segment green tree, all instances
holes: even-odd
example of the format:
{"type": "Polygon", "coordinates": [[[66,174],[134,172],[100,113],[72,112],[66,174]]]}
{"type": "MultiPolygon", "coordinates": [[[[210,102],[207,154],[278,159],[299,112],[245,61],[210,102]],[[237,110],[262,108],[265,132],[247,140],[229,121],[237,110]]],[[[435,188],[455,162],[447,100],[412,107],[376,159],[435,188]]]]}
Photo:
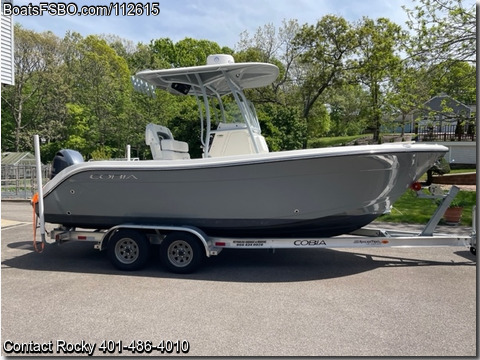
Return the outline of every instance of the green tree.
{"type": "Polygon", "coordinates": [[[240,34],[240,39],[236,46],[237,51],[234,55],[237,62],[265,62],[275,64],[279,69],[279,76],[268,88],[254,89],[250,92],[256,97],[255,102],[273,102],[288,105],[296,105],[291,102],[291,96],[284,96],[292,87],[292,76],[297,64],[298,54],[293,41],[300,28],[297,20],[292,19],[290,20],[283,20],[282,25],[278,29],[272,24],[267,24],[258,28],[252,37],[246,30],[240,34]]]}
{"type": "Polygon", "coordinates": [[[331,123],[329,136],[347,136],[361,134],[366,130],[368,123],[368,116],[367,112],[369,101],[368,93],[359,85],[355,84],[343,84],[345,85],[335,87],[326,93],[324,99],[330,114],[330,121],[331,123]]]}
{"type": "Polygon", "coordinates": [[[476,102],[476,66],[471,65],[467,62],[453,61],[455,62],[445,62],[432,66],[430,71],[432,80],[431,82],[430,95],[433,96],[441,93],[445,93],[452,97],[456,100],[468,105],[475,104],[476,102]]]}
{"type": "Polygon", "coordinates": [[[408,118],[416,111],[420,109],[422,105],[429,99],[429,92],[431,81],[428,71],[409,61],[403,61],[401,65],[396,70],[395,75],[390,79],[391,90],[387,95],[386,99],[388,106],[392,109],[391,113],[395,116],[400,119],[400,125],[402,129],[401,136],[404,136],[406,126],[408,122],[414,123],[415,119],[408,118]]]}
{"type": "Polygon", "coordinates": [[[375,21],[368,18],[364,17],[358,29],[359,39],[358,55],[359,59],[351,62],[356,64],[357,70],[358,81],[369,90],[370,98],[370,104],[369,109],[371,121],[369,126],[374,135],[374,140],[379,140],[380,129],[385,108],[385,100],[389,82],[395,74],[401,63],[400,56],[395,53],[399,50],[399,46],[406,36],[399,25],[397,25],[385,18],[380,18],[375,21]]]}
{"type": "Polygon", "coordinates": [[[38,33],[23,28],[19,25],[15,25],[14,30],[15,41],[14,52],[15,84],[2,89],[2,110],[7,110],[10,114],[2,119],[2,130],[12,129],[14,133],[2,138],[2,148],[17,151],[24,149],[31,149],[31,134],[36,124],[44,125],[42,129],[42,136],[51,135],[51,128],[45,120],[45,108],[55,109],[60,112],[63,110],[55,108],[57,104],[51,101],[53,97],[48,97],[47,93],[49,89],[55,88],[56,82],[59,78],[55,71],[59,65],[58,48],[59,44],[58,39],[52,32],[38,33]],[[3,125],[4,120],[8,124],[3,125]]]}
{"type": "Polygon", "coordinates": [[[258,107],[257,112],[263,131],[262,133],[265,137],[271,151],[292,150],[302,148],[306,130],[305,122],[301,119],[301,113],[297,107],[274,104],[270,103],[271,104],[264,104],[258,107]]]}
{"type": "Polygon", "coordinates": [[[125,60],[119,56],[105,41],[96,36],[89,36],[83,39],[74,39],[73,45],[76,49],[76,56],[71,61],[69,65],[72,74],[71,85],[72,91],[71,106],[69,106],[69,129],[73,129],[75,137],[66,140],[65,146],[79,145],[78,141],[73,139],[81,138],[85,147],[80,149],[88,158],[94,150],[103,149],[103,152],[115,156],[124,156],[124,147],[129,141],[136,124],[126,116],[132,89],[128,67],[125,60]]]}
{"type": "MultiPolygon", "coordinates": [[[[358,46],[358,39],[356,31],[345,19],[332,15],[327,15],[318,21],[316,25],[311,25],[305,24],[301,29],[294,40],[296,51],[300,52],[299,62],[296,71],[296,76],[293,80],[298,87],[303,109],[302,115],[307,124],[315,120],[310,117],[310,113],[315,103],[320,97],[329,87],[334,86],[343,82],[348,58],[353,55],[358,46]]],[[[307,146],[308,138],[306,137],[303,143],[305,148],[307,146]]]]}
{"type": "Polygon", "coordinates": [[[209,55],[221,53],[222,51],[221,47],[217,43],[207,40],[198,40],[190,38],[186,38],[179,41],[175,44],[175,48],[176,60],[175,67],[181,67],[194,66],[205,65],[207,58],[209,55]]]}
{"type": "Polygon", "coordinates": [[[411,39],[409,49],[410,55],[421,59],[430,63],[441,63],[446,61],[450,63],[452,60],[474,62],[476,61],[476,10],[474,2],[466,4],[461,0],[418,0],[418,4],[411,9],[403,6],[409,17],[408,26],[415,34],[411,39]]]}
{"type": "Polygon", "coordinates": [[[198,40],[190,38],[186,38],[175,43],[173,43],[169,38],[162,38],[160,39],[152,40],[150,46],[154,55],[163,66],[162,67],[167,68],[174,67],[172,68],[190,66],[205,65],[208,55],[221,53],[232,54],[234,51],[226,47],[221,47],[215,42],[207,40],[198,40]]]}
{"type": "Polygon", "coordinates": [[[155,58],[157,63],[160,65],[159,68],[165,68],[178,67],[177,55],[176,52],[175,45],[171,39],[167,38],[159,38],[161,39],[151,40],[150,44],[150,48],[155,58]]]}

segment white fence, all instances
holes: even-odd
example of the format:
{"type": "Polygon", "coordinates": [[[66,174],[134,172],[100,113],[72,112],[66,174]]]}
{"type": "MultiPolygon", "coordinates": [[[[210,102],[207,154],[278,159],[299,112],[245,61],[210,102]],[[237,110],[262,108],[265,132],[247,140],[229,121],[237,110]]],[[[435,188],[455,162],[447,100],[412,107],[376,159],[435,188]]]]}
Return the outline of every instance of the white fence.
{"type": "Polygon", "coordinates": [[[449,152],[445,155],[445,159],[451,164],[476,165],[476,152],[477,148],[476,146],[476,142],[468,141],[464,142],[454,141],[448,141],[446,142],[438,141],[434,144],[440,144],[445,146],[449,148],[449,152]]]}

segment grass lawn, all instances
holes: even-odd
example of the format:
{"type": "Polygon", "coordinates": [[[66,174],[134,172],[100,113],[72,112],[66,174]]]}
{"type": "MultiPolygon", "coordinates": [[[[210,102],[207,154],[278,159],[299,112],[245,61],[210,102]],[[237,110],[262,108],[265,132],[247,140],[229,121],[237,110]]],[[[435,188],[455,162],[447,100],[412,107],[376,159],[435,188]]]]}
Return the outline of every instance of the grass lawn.
{"type": "MultiPolygon", "coordinates": [[[[418,198],[413,190],[409,190],[396,201],[390,214],[383,215],[377,219],[380,221],[419,224],[426,224],[434,212],[437,206],[434,200],[418,198]]],[[[465,204],[460,225],[468,226],[472,226],[472,208],[476,203],[476,191],[460,191],[457,195],[454,201],[459,201],[465,204]]],[[[442,224],[443,219],[440,223],[442,224]]]]}
{"type": "Polygon", "coordinates": [[[466,173],[476,173],[476,168],[470,168],[466,169],[460,168],[458,169],[451,169],[449,173],[449,174],[466,173]]]}
{"type": "Polygon", "coordinates": [[[317,138],[309,140],[308,147],[311,148],[317,148],[335,146],[342,146],[353,141],[357,139],[366,138],[370,138],[370,139],[374,136],[370,134],[366,134],[362,135],[345,136],[339,137],[327,137],[317,138]]]}

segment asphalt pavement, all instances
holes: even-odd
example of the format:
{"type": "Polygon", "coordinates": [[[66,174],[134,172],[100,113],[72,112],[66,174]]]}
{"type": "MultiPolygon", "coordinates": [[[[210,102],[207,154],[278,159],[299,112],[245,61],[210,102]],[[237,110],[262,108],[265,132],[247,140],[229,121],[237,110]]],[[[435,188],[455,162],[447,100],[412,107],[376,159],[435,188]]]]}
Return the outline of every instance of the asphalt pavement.
{"type": "MultiPolygon", "coordinates": [[[[32,210],[27,202],[2,202],[1,255],[2,259],[1,280],[2,314],[1,319],[2,355],[118,355],[127,356],[177,354],[191,356],[433,356],[477,356],[476,258],[464,247],[330,249],[291,250],[225,250],[218,256],[210,258],[195,274],[177,275],[166,272],[159,264],[158,254],[153,254],[145,269],[133,272],[122,272],[112,267],[105,253],[94,250],[91,243],[72,242],[61,245],[49,244],[42,253],[35,253],[32,244],[32,210]]],[[[441,232],[468,234],[469,228],[448,227],[441,232]]],[[[412,230],[412,226],[379,224],[386,228],[412,230]]]]}

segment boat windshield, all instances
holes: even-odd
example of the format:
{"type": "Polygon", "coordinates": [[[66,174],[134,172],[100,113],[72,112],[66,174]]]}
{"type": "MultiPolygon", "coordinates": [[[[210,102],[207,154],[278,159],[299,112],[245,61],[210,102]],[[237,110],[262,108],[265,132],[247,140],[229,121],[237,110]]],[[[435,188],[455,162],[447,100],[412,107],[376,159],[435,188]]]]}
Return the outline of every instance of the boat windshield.
{"type": "Polygon", "coordinates": [[[254,134],[261,134],[261,130],[259,121],[253,104],[246,98],[244,93],[234,82],[230,81],[227,74],[225,74],[231,89],[231,93],[222,97],[220,94],[216,93],[215,96],[207,96],[205,91],[196,94],[201,124],[201,141],[204,151],[203,157],[209,157],[210,142],[212,134],[216,132],[212,127],[212,123],[216,125],[215,129],[222,124],[235,124],[235,129],[247,129],[250,134],[256,152],[260,152],[254,139],[254,134]],[[203,96],[203,101],[199,98],[203,96]]]}
{"type": "Polygon", "coordinates": [[[260,126],[254,106],[248,99],[246,102],[242,101],[238,104],[234,101],[228,100],[224,97],[223,106],[219,106],[218,102],[215,102],[212,107],[215,111],[213,111],[214,119],[213,123],[218,126],[219,123],[232,124],[246,123],[257,133],[261,132],[260,126]]]}

